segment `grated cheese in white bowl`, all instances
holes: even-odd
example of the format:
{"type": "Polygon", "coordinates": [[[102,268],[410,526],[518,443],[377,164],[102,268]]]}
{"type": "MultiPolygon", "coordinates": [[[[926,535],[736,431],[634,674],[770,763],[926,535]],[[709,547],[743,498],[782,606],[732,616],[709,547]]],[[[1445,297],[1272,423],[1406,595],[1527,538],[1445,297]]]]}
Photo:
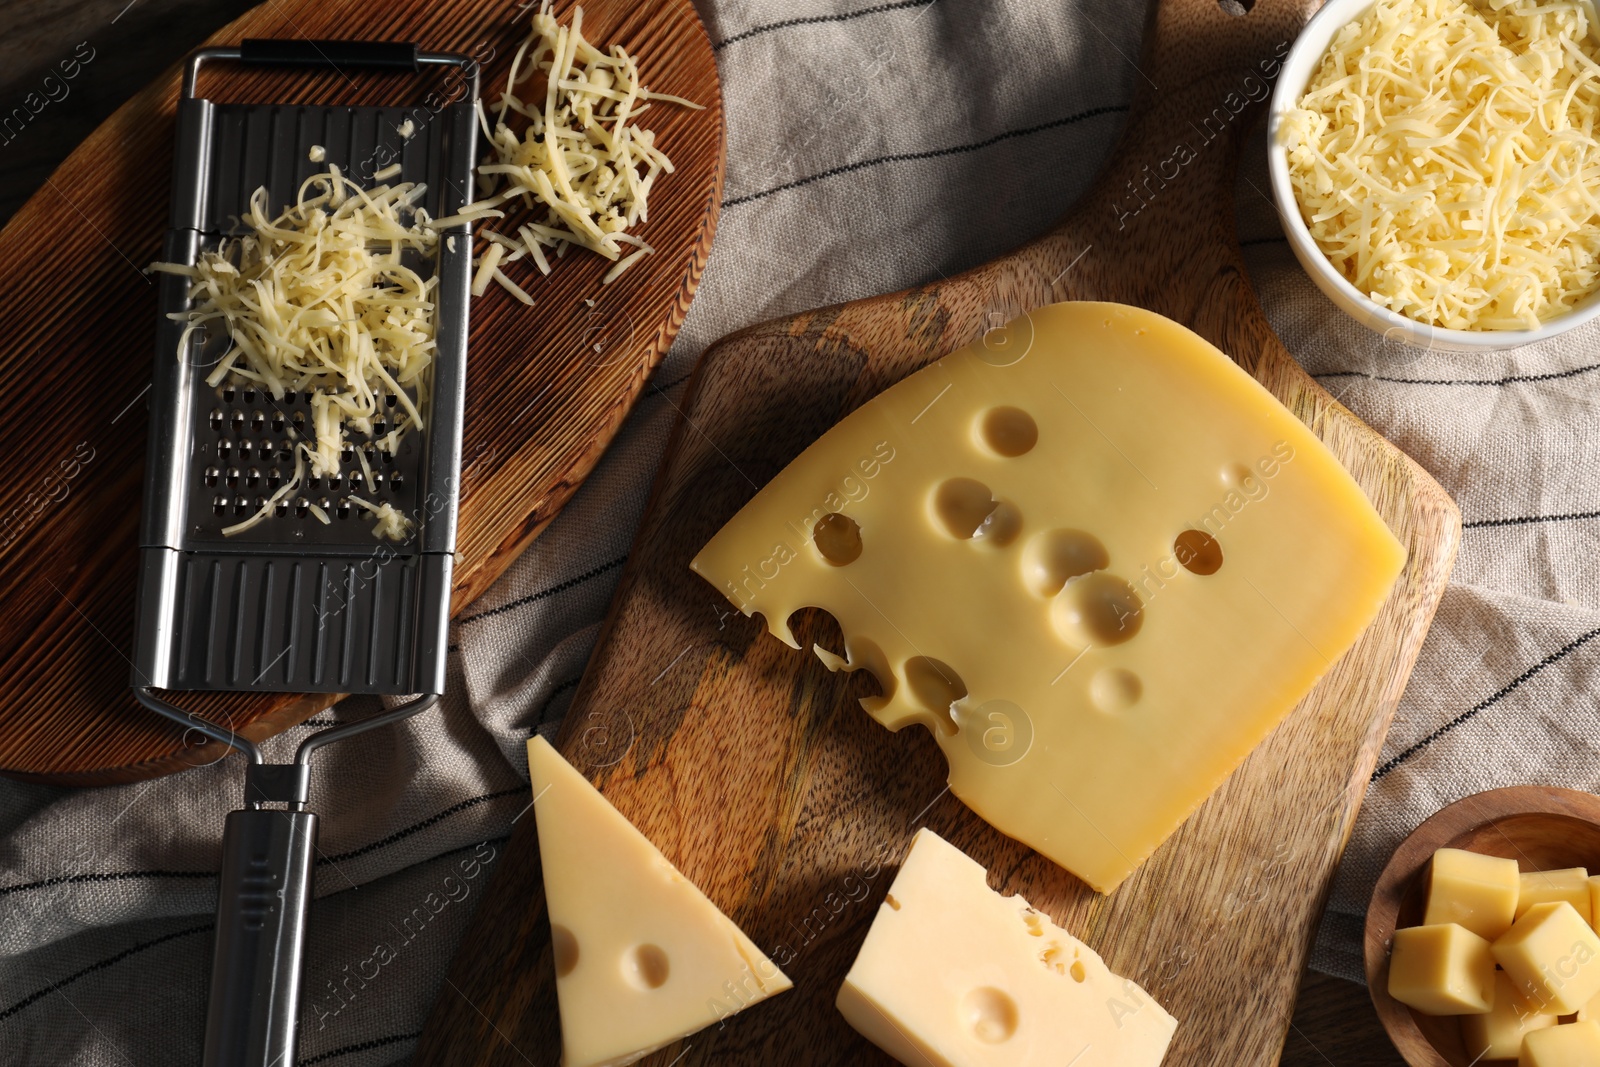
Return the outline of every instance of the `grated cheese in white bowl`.
{"type": "Polygon", "coordinates": [[[1335,32],[1293,105],[1276,109],[1276,136],[1300,218],[1319,251],[1361,295],[1393,313],[1444,331],[1535,331],[1571,313],[1600,288],[1600,129],[1600,59],[1587,4],[1514,0],[1379,0],[1335,32]]]}

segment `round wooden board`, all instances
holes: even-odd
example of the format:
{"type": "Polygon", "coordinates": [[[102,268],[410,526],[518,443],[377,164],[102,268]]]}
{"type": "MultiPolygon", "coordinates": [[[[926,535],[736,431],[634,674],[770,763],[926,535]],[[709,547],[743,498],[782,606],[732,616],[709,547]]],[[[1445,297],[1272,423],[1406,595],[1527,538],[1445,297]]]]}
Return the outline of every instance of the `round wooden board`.
{"type": "MultiPolygon", "coordinates": [[[[141,269],[159,256],[167,221],[178,72],[176,67],[124,105],[83,143],[0,232],[0,451],[9,467],[0,494],[0,663],[9,691],[0,711],[0,774],[61,784],[103,784],[147,778],[217,758],[217,745],[184,747],[180,731],[140,708],[128,694],[146,405],[157,315],[155,289],[141,269]]],[[[639,58],[649,87],[704,103],[704,112],[658,104],[644,122],[679,169],[658,183],[641,236],[658,249],[608,287],[599,285],[608,263],[587,253],[568,255],[545,280],[515,275],[539,302],[528,309],[497,288],[473,303],[454,611],[480,595],[553,517],[593,467],[677,333],[703,270],[720,209],[725,147],[719,82],[710,42],[689,0],[592,0],[584,5],[584,34],[600,44],[619,43],[639,58]]],[[[480,58],[485,97],[496,93],[529,20],[526,12],[506,2],[271,0],[217,32],[208,44],[232,44],[244,37],[347,38],[414,41],[427,50],[454,51],[480,58]]],[[[218,66],[203,73],[201,92],[216,101],[420,105],[440,83],[413,76],[248,70],[218,66]]],[[[334,703],[334,696],[194,695],[182,703],[257,739],[271,735],[334,703]]],[[[572,0],[559,0],[555,13],[566,20],[572,0]]]]}

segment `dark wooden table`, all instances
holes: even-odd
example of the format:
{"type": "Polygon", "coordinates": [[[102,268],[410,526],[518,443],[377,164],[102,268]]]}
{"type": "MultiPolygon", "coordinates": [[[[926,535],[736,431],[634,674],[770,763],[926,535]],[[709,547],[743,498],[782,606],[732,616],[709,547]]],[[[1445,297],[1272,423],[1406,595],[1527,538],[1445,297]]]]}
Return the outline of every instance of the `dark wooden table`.
{"type": "MultiPolygon", "coordinates": [[[[249,0],[0,0],[0,161],[0,224],[10,217],[76,145],[131,94],[167,69],[203,38],[253,5],[249,0]]],[[[1402,1067],[1403,1063],[1387,1041],[1362,986],[1310,972],[1305,975],[1281,1062],[1286,1067],[1402,1067]]]]}

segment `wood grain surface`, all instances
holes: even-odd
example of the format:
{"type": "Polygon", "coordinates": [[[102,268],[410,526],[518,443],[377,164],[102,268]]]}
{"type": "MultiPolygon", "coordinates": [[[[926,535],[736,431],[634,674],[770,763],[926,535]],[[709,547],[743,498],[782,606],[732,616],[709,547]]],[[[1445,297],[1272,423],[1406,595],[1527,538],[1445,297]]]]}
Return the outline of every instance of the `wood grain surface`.
{"type": "MultiPolygon", "coordinates": [[[[180,731],[139,708],[128,695],[145,410],[156,323],[155,289],[140,269],[158,257],[167,214],[178,70],[171,68],[118,109],[72,153],[0,232],[0,453],[7,456],[8,476],[0,485],[0,662],[10,686],[0,712],[0,774],[66,784],[97,784],[148,777],[216,758],[215,745],[185,747],[180,731]]],[[[720,92],[711,45],[689,0],[591,0],[585,6],[585,34],[597,42],[622,44],[638,56],[650,87],[705,103],[705,112],[658,105],[647,121],[680,169],[657,184],[650,221],[639,232],[659,250],[605,289],[598,282],[609,264],[588,254],[568,255],[549,278],[526,283],[539,303],[529,310],[496,288],[473,305],[455,610],[479,595],[544,527],[591,469],[675,335],[702,272],[720,206],[724,153],[720,92]]],[[[526,12],[497,0],[363,4],[325,0],[272,0],[217,31],[207,43],[236,43],[242,36],[345,37],[414,41],[429,49],[458,51],[481,59],[486,94],[495,91],[526,28],[526,12]]],[[[441,85],[411,76],[228,70],[218,66],[202,75],[202,92],[220,101],[422,105],[441,85]]],[[[335,697],[213,695],[179,700],[257,740],[327,707],[335,697]]],[[[117,54],[102,39],[74,77],[88,80],[97,57],[117,54]]]]}
{"type": "MultiPolygon", "coordinates": [[[[1106,173],[1051,233],[992,263],[935,284],[770,322],[726,338],[703,357],[602,639],[563,726],[562,751],[787,971],[795,989],[647,1058],[649,1064],[863,1064],[888,1062],[844,1023],[832,1001],[915,828],[926,824],[986,865],[994,889],[1021,894],[1100,950],[1114,970],[1137,979],[1181,1021],[1166,1064],[1247,1067],[1279,1058],[1312,934],[1390,719],[1455,558],[1460,515],[1436,482],[1311,381],[1270,331],[1245,276],[1231,217],[1235,156],[1277,64],[1314,5],[1306,0],[1261,0],[1240,17],[1207,0],[1158,0],[1149,13],[1134,112],[1106,173]],[[874,686],[863,674],[836,675],[770,637],[688,569],[689,558],[759,487],[844,414],[908,373],[1030,308],[1065,298],[1134,302],[1185,323],[1231,355],[1312,428],[1347,465],[1410,553],[1407,567],[1375,624],[1219,791],[1112,896],[1099,896],[1046,860],[988,827],[945,791],[945,765],[934,742],[919,729],[886,734],[855,703],[874,686]]],[[[560,1034],[534,821],[521,820],[422,1036],[417,1063],[454,1066],[554,1061],[560,1034]]],[[[800,643],[842,647],[832,620],[812,611],[793,620],[800,643]]]]}
{"type": "Polygon", "coordinates": [[[1365,968],[1372,1002],[1391,1039],[1410,1067],[1473,1067],[1482,1052],[1466,1049],[1457,1017],[1433,1017],[1416,1012],[1388,995],[1389,957],[1395,929],[1422,924],[1428,881],[1425,876],[1434,853],[1440,848],[1455,848],[1518,861],[1522,872],[1580,867],[1600,871],[1600,797],[1581,791],[1545,786],[1516,786],[1477,793],[1447,806],[1422,823],[1400,844],[1377,881],[1367,915],[1364,937],[1365,968]]]}

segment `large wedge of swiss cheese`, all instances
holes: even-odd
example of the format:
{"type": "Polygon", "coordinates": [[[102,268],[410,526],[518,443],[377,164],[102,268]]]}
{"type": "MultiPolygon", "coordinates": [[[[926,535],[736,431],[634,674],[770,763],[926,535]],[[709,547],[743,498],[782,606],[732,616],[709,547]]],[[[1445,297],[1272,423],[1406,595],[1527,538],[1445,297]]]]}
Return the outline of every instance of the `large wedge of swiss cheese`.
{"type": "Polygon", "coordinates": [[[565,1067],[619,1067],[791,987],[790,981],[730,920],[543,738],[534,736],[527,745],[547,906],[551,920],[565,1067]]]}
{"type": "Polygon", "coordinates": [[[1043,307],[903,380],[845,417],[764,487],[698,554],[692,565],[746,614],[760,612],[772,634],[797,647],[786,620],[804,606],[825,608],[841,625],[845,649],[816,651],[831,668],[870,669],[884,694],[862,702],[891,731],[917,721],[932,731],[948,760],[950,789],[980,816],[1109,893],[1203,801],[1348,649],[1384,603],[1406,555],[1359,487],[1326,447],[1265,389],[1204,339],[1162,316],[1130,306],[1084,302],[1043,307]]]}

